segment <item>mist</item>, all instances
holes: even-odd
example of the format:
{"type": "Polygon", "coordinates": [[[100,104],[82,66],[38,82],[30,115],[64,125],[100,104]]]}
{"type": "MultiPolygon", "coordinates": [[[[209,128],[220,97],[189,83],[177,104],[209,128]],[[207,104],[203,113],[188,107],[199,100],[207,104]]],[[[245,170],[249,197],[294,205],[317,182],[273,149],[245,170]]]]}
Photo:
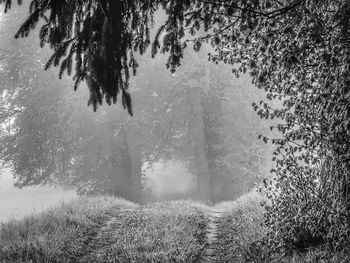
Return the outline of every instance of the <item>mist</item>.
{"type": "Polygon", "coordinates": [[[0,0],[0,49],[0,262],[243,262],[350,262],[350,87],[350,29],[350,3],[344,0],[333,1],[299,0],[283,1],[261,0],[230,1],[136,0],[88,0],[84,1],[38,0],[26,1],[0,0]]]}
{"type": "Polygon", "coordinates": [[[183,196],[190,193],[196,186],[195,177],[186,167],[185,163],[178,161],[168,161],[166,162],[159,162],[152,164],[152,166],[147,169],[145,167],[144,174],[145,184],[144,186],[146,191],[150,191],[156,198],[162,200],[172,195],[183,196]]]}
{"type": "Polygon", "coordinates": [[[15,181],[9,169],[4,169],[1,171],[0,184],[0,198],[1,202],[0,211],[0,223],[5,222],[9,220],[22,218],[23,216],[44,211],[46,209],[65,201],[69,201],[77,196],[74,190],[63,189],[62,187],[56,186],[40,186],[28,187],[24,189],[19,189],[14,186],[15,181]]]}
{"type": "Polygon", "coordinates": [[[269,134],[268,124],[257,116],[251,105],[265,98],[265,93],[252,86],[250,76],[243,74],[237,79],[231,72],[232,66],[221,63],[217,65],[207,60],[207,53],[213,51],[209,45],[204,45],[200,52],[186,50],[181,66],[174,74],[165,67],[167,59],[163,54],[152,59],[149,52],[137,58],[139,65],[136,76],[130,78],[130,93],[132,97],[134,115],[130,117],[120,104],[110,106],[105,103],[94,112],[86,105],[89,98],[88,87],[83,83],[77,91],[73,90],[71,77],[65,76],[58,80],[58,69],[42,70],[51,53],[49,47],[38,48],[37,30],[27,38],[19,40],[11,39],[22,20],[25,9],[15,9],[11,17],[0,14],[0,29],[2,40],[0,46],[3,58],[0,63],[2,104],[4,111],[1,117],[1,138],[3,146],[0,157],[5,167],[1,176],[0,198],[5,205],[1,206],[0,216],[2,220],[7,217],[28,214],[34,209],[38,211],[61,201],[84,195],[92,196],[103,195],[117,196],[140,203],[177,199],[191,199],[213,204],[238,198],[258,185],[271,168],[272,164],[268,154],[272,152],[272,146],[258,140],[259,134],[269,134]]]}

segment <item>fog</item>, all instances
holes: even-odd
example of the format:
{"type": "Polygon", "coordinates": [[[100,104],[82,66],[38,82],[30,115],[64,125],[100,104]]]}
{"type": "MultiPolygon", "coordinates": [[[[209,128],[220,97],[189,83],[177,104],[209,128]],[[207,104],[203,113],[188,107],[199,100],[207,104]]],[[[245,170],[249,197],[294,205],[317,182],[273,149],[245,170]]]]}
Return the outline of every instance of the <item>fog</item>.
{"type": "Polygon", "coordinates": [[[260,119],[251,107],[252,103],[265,99],[264,92],[253,87],[249,76],[243,73],[238,79],[231,73],[232,65],[210,63],[206,58],[211,49],[209,45],[204,45],[201,52],[186,51],[180,68],[173,75],[165,66],[168,58],[161,55],[152,60],[149,53],[137,58],[140,65],[136,75],[130,79],[130,91],[133,103],[134,117],[129,116],[119,103],[110,106],[105,103],[94,112],[86,104],[90,93],[84,82],[77,91],[73,91],[73,80],[65,75],[60,81],[57,76],[58,68],[44,71],[44,66],[51,54],[49,47],[39,48],[37,36],[38,30],[27,38],[18,40],[12,38],[27,10],[14,9],[11,16],[0,15],[0,63],[1,125],[0,138],[1,142],[0,159],[14,171],[12,175],[8,169],[4,169],[0,181],[0,221],[38,211],[80,195],[112,195],[142,203],[168,199],[195,199],[212,204],[227,200],[233,200],[254,188],[271,169],[269,154],[273,149],[257,139],[259,134],[269,134],[268,122],[260,119]],[[21,185],[21,189],[14,187],[14,183],[21,185]]]}
{"type": "Polygon", "coordinates": [[[194,188],[196,184],[194,175],[192,175],[183,162],[177,161],[169,161],[165,162],[160,162],[154,163],[151,167],[144,169],[145,178],[146,180],[145,184],[145,188],[151,190],[156,197],[161,199],[169,195],[180,194],[184,194],[188,192],[194,188]]]}
{"type": "Polygon", "coordinates": [[[76,196],[75,190],[66,190],[61,187],[55,186],[38,186],[21,189],[14,187],[15,182],[9,169],[2,169],[0,176],[0,222],[4,222],[10,219],[23,217],[24,215],[28,215],[32,213],[36,213],[58,204],[63,201],[68,201],[76,196]]]}
{"type": "MultiPolygon", "coordinates": [[[[4,222],[14,218],[21,218],[26,215],[39,212],[73,198],[77,197],[75,189],[65,189],[60,186],[36,186],[20,189],[14,186],[16,181],[13,177],[10,170],[5,168],[1,170],[0,179],[0,222],[4,222]]],[[[185,194],[195,186],[195,179],[182,162],[177,161],[156,162],[150,167],[144,164],[144,173],[146,180],[145,185],[145,189],[152,192],[155,198],[159,199],[163,199],[170,195],[177,195],[185,194]]]]}
{"type": "MultiPolygon", "coordinates": [[[[0,179],[0,222],[5,222],[11,219],[21,218],[26,215],[37,213],[46,209],[77,197],[75,189],[65,189],[59,186],[36,186],[20,189],[14,186],[16,181],[13,177],[10,170],[5,168],[1,170],[0,179]]],[[[155,198],[163,199],[170,195],[177,195],[185,194],[195,186],[194,177],[186,168],[182,162],[177,161],[156,162],[150,167],[144,164],[144,173],[147,180],[145,184],[145,189],[152,192],[155,198]]]]}

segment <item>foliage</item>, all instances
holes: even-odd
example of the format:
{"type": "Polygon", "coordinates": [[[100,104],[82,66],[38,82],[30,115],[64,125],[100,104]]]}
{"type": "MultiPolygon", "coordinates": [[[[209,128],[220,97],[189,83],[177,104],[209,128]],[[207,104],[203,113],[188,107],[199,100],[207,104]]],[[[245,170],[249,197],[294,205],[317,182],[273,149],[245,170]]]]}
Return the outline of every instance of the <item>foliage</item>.
{"type": "MultiPolygon", "coordinates": [[[[222,61],[233,65],[233,72],[237,75],[248,71],[253,77],[253,83],[267,92],[267,99],[280,99],[282,107],[274,108],[264,102],[254,106],[261,118],[278,118],[282,122],[275,127],[281,135],[271,141],[278,147],[275,153],[276,169],[272,170],[276,175],[274,183],[265,182],[273,204],[267,206],[266,223],[269,228],[268,241],[272,250],[289,252],[300,245],[300,249],[317,244],[319,240],[326,243],[332,249],[337,250],[348,246],[349,234],[349,130],[349,41],[350,6],[347,0],[313,0],[263,1],[251,0],[229,1],[198,1],[153,1],[151,7],[147,1],[135,1],[130,8],[131,16],[122,16],[131,23],[138,7],[144,17],[151,17],[157,5],[162,4],[167,16],[155,37],[152,48],[153,56],[159,49],[164,53],[169,53],[168,67],[173,71],[180,65],[184,48],[192,41],[194,49],[199,50],[205,41],[210,41],[217,51],[210,55],[214,62],[222,61]],[[188,40],[191,34],[193,39],[188,40]]],[[[134,34],[141,33],[136,41],[129,41],[129,45],[114,46],[123,48],[121,61],[125,61],[125,52],[131,50],[134,44],[143,43],[149,44],[148,34],[137,26],[132,29],[134,34]]],[[[86,1],[92,6],[87,9],[99,29],[108,17],[102,19],[103,6],[94,1],[86,1]]],[[[60,63],[59,43],[66,43],[69,34],[63,30],[61,41],[49,40],[58,55],[56,66],[60,63]]],[[[33,5],[31,19],[35,22],[43,13],[38,6],[33,5]]],[[[82,35],[78,35],[76,45],[85,44],[84,53],[89,55],[88,46],[82,35]]],[[[44,6],[45,10],[50,10],[53,17],[57,13],[52,1],[44,6]]],[[[126,67],[118,67],[111,79],[115,80],[126,67]]],[[[33,24],[29,22],[19,32],[25,35],[33,24]]],[[[126,1],[116,1],[123,4],[124,13],[114,16],[126,15],[126,1]]],[[[67,10],[67,2],[61,1],[60,10],[67,10]]],[[[96,89],[93,83],[92,91],[101,89],[108,94],[113,94],[100,86],[96,89]]],[[[52,29],[56,30],[66,23],[54,23],[52,29]]],[[[78,1],[70,1],[75,8],[81,7],[78,1]]],[[[101,56],[112,50],[107,49],[100,52],[101,56]]],[[[99,44],[103,34],[94,41],[99,44]]],[[[113,10],[114,5],[109,5],[107,11],[113,10]]],[[[98,72],[92,63],[91,71],[98,72]]],[[[266,137],[261,137],[266,142],[270,140],[266,137]]],[[[83,19],[82,24],[87,23],[88,19],[83,19]]],[[[121,35],[117,31],[116,38],[121,35]]]]}
{"type": "MultiPolygon", "coordinates": [[[[253,105],[262,118],[280,118],[283,122],[275,127],[282,135],[278,138],[271,141],[278,146],[275,155],[276,167],[273,171],[276,175],[274,182],[265,183],[273,204],[267,206],[266,223],[270,231],[267,239],[271,250],[286,252],[297,249],[302,251],[309,247],[326,243],[330,249],[338,250],[349,246],[349,207],[348,178],[349,170],[347,166],[348,146],[348,97],[347,93],[348,79],[347,65],[348,53],[348,34],[347,25],[349,17],[347,4],[342,1],[294,1],[284,11],[275,16],[257,15],[235,22],[233,29],[219,34],[220,42],[213,60],[222,60],[233,64],[239,63],[236,73],[250,71],[255,85],[267,91],[267,99],[278,98],[282,100],[282,108],[274,108],[263,102],[253,105]]],[[[264,14],[278,10],[278,3],[271,2],[269,7],[261,5],[264,14]]],[[[269,138],[262,137],[266,143],[269,138]]]]}
{"type": "MultiPolygon", "coordinates": [[[[316,246],[324,242],[332,249],[341,249],[348,246],[349,234],[348,168],[347,161],[349,153],[348,148],[348,73],[347,69],[348,49],[348,4],[343,1],[291,1],[281,9],[278,2],[268,1],[263,4],[256,1],[250,14],[247,9],[235,12],[239,17],[229,18],[218,25],[217,34],[220,43],[215,43],[218,52],[211,57],[215,61],[223,61],[237,66],[233,73],[249,71],[253,77],[254,84],[267,92],[267,99],[278,98],[282,100],[282,107],[274,108],[263,102],[254,106],[261,118],[280,118],[283,122],[275,127],[282,135],[278,138],[271,141],[278,146],[274,158],[276,162],[275,183],[265,183],[273,204],[267,206],[266,223],[270,230],[268,237],[269,246],[272,250],[287,252],[297,248],[302,250],[310,246],[316,246]]],[[[266,143],[269,138],[262,137],[266,143]]]]}
{"type": "MultiPolygon", "coordinates": [[[[301,249],[324,242],[332,249],[341,249],[348,246],[349,234],[349,182],[348,178],[349,134],[348,64],[349,42],[349,5],[347,1],[287,1],[284,5],[277,1],[241,1],[229,3],[199,3],[188,19],[168,20],[168,27],[179,29],[187,23],[193,31],[199,30],[202,23],[205,31],[211,29],[213,33],[194,39],[195,49],[200,46],[198,42],[210,39],[217,52],[210,57],[215,61],[223,61],[237,67],[232,70],[237,75],[248,70],[253,77],[253,83],[267,92],[267,99],[279,98],[283,107],[273,108],[264,102],[254,106],[262,118],[279,118],[283,122],[276,127],[281,136],[271,141],[278,146],[275,154],[276,170],[275,194],[271,193],[272,203],[267,214],[266,224],[270,229],[269,237],[270,247],[279,251],[289,251],[300,245],[295,240],[303,239],[301,249]]],[[[186,10],[190,5],[185,4],[180,7],[186,10]]],[[[270,139],[263,137],[265,143],[270,139]]]]}
{"type": "MultiPolygon", "coordinates": [[[[257,153],[246,150],[248,146],[259,147],[253,140],[257,135],[258,126],[257,117],[244,125],[237,125],[245,119],[254,117],[245,93],[246,78],[237,83],[230,76],[230,68],[225,65],[213,65],[204,58],[209,47],[203,46],[201,53],[188,52],[181,68],[173,76],[161,65],[166,62],[166,57],[160,56],[153,59],[142,57],[138,58],[140,65],[138,75],[130,80],[134,102],[134,109],[137,114],[131,118],[123,113],[120,108],[101,106],[99,112],[95,114],[86,110],[84,102],[87,98],[86,89],[70,91],[69,82],[66,78],[56,79],[53,71],[42,72],[43,62],[48,54],[48,49],[38,49],[35,45],[33,35],[21,41],[5,38],[1,45],[9,53],[14,53],[13,57],[5,57],[2,63],[1,75],[5,85],[1,88],[3,103],[7,109],[1,109],[2,114],[3,132],[0,137],[3,147],[0,152],[2,161],[13,168],[13,173],[16,177],[18,187],[48,183],[63,183],[77,188],[79,193],[94,194],[110,194],[138,200],[141,195],[141,164],[146,161],[150,164],[159,160],[175,158],[185,160],[199,181],[203,179],[205,174],[212,177],[213,199],[218,200],[234,198],[251,187],[253,175],[258,174],[259,168],[250,166],[251,159],[257,159],[257,153]],[[241,162],[248,164],[241,170],[241,162]],[[239,186],[246,182],[246,187],[239,186]]],[[[13,33],[16,28],[16,17],[8,16],[2,22],[1,29],[5,36],[13,33]]],[[[252,94],[248,97],[254,99],[258,96],[252,94]]],[[[211,199],[208,193],[204,198],[211,199]]],[[[26,10],[20,10],[20,15],[26,10]]]]}
{"type": "MultiPolygon", "coordinates": [[[[271,193],[272,203],[267,214],[266,224],[270,227],[269,241],[272,249],[287,251],[298,245],[290,239],[304,239],[302,247],[325,242],[333,249],[340,249],[349,245],[349,204],[348,161],[349,149],[348,145],[349,127],[348,72],[349,4],[345,1],[308,1],[302,0],[282,2],[274,1],[203,2],[171,2],[166,7],[170,18],[164,23],[167,32],[164,37],[162,52],[175,47],[180,51],[186,41],[179,41],[186,36],[180,34],[186,26],[193,34],[200,31],[202,24],[205,31],[212,30],[207,36],[194,38],[194,49],[199,50],[201,42],[210,39],[217,52],[210,57],[214,62],[223,61],[235,66],[233,72],[237,75],[248,70],[253,77],[253,84],[266,91],[268,100],[276,98],[281,100],[282,107],[274,108],[263,102],[254,106],[262,118],[279,118],[283,122],[276,127],[282,136],[271,141],[278,146],[275,153],[276,169],[272,170],[276,173],[275,194],[271,193]],[[167,41],[175,38],[177,33],[183,37],[176,37],[178,42],[167,41]],[[290,220],[285,228],[285,220],[290,220]]],[[[174,69],[183,54],[179,52],[170,52],[169,58],[174,69]]],[[[265,143],[270,139],[263,137],[265,143]]]]}
{"type": "Polygon", "coordinates": [[[269,246],[261,241],[266,237],[268,229],[264,224],[264,215],[265,211],[261,206],[261,202],[267,201],[265,197],[254,190],[232,203],[223,203],[222,206],[228,207],[218,224],[218,245],[213,262],[255,262],[276,263],[280,262],[285,263],[297,262],[304,263],[321,262],[325,263],[332,262],[348,262],[350,258],[349,251],[335,252],[324,247],[312,248],[303,253],[297,252],[289,255],[277,254],[271,253],[269,246]]]}
{"type": "MultiPolygon", "coordinates": [[[[303,251],[307,248],[325,243],[332,249],[339,250],[349,246],[349,205],[348,178],[349,170],[347,166],[348,146],[348,108],[347,83],[348,79],[347,66],[348,43],[343,40],[348,37],[348,32],[344,27],[349,16],[342,12],[348,9],[342,1],[324,1],[316,4],[311,1],[301,4],[291,12],[287,12],[277,20],[265,19],[266,26],[257,27],[261,35],[253,36],[247,50],[255,48],[261,52],[249,52],[251,58],[255,54],[257,63],[251,68],[256,85],[268,91],[268,97],[282,97],[283,105],[282,109],[274,109],[262,102],[258,114],[265,118],[280,118],[284,121],[276,127],[283,137],[271,141],[278,146],[275,153],[276,167],[273,171],[276,175],[275,185],[277,188],[271,196],[273,201],[266,215],[266,224],[270,227],[269,240],[270,247],[279,251],[289,252],[295,249],[303,251]]],[[[252,63],[252,59],[247,59],[248,66],[252,63]]],[[[267,189],[271,186],[267,183],[267,189]]]]}
{"type": "MultiPolygon", "coordinates": [[[[53,54],[46,65],[46,69],[52,66],[60,66],[60,78],[65,71],[70,75],[74,70],[75,90],[80,82],[86,80],[90,91],[90,97],[89,104],[93,105],[95,110],[105,97],[108,104],[116,102],[118,93],[122,91],[122,104],[132,115],[131,99],[127,91],[129,79],[129,67],[135,73],[138,66],[134,53],[138,52],[142,55],[151,43],[150,34],[150,27],[153,23],[153,17],[159,6],[162,6],[166,14],[165,23],[159,27],[152,43],[152,56],[156,55],[158,51],[169,54],[166,65],[173,73],[180,64],[183,54],[188,42],[193,42],[193,47],[197,52],[202,46],[202,42],[210,40],[213,45],[220,45],[220,37],[224,36],[223,40],[232,38],[227,33],[231,26],[241,18],[246,30],[253,24],[254,17],[270,17],[271,13],[275,17],[289,10],[290,6],[279,8],[265,14],[261,9],[266,8],[273,9],[270,3],[260,5],[259,1],[243,0],[230,3],[197,1],[167,1],[163,0],[151,1],[147,0],[129,1],[120,0],[116,1],[103,1],[95,0],[83,1],[79,0],[71,1],[39,1],[35,0],[30,3],[29,9],[30,15],[17,32],[16,37],[25,37],[42,21],[41,29],[39,34],[41,47],[48,43],[53,50],[53,54]],[[184,38],[200,32],[202,24],[205,32],[214,31],[208,35],[190,40],[184,38]]],[[[0,4],[5,4],[5,13],[12,7],[12,0],[1,0],[0,4]]],[[[22,0],[17,2],[22,5],[22,0]]]]}
{"type": "MultiPolygon", "coordinates": [[[[90,98],[88,103],[93,105],[94,109],[105,99],[108,104],[116,103],[118,94],[121,92],[123,106],[132,115],[131,97],[128,92],[129,68],[136,72],[137,65],[133,54],[134,50],[140,50],[141,54],[149,44],[149,30],[148,23],[149,15],[153,10],[151,1],[143,3],[136,1],[83,1],[79,0],[75,1],[30,1],[30,15],[20,28],[16,34],[16,38],[28,36],[31,30],[36,27],[40,20],[44,22],[40,30],[40,45],[49,44],[54,52],[46,65],[47,69],[53,66],[60,66],[60,78],[65,71],[69,75],[74,71],[75,90],[82,81],[86,80],[90,91],[90,98]]],[[[0,3],[5,3],[5,13],[11,6],[11,0],[2,0],[0,3]]],[[[21,4],[22,0],[17,2],[21,4]]]]}
{"type": "MultiPolygon", "coordinates": [[[[47,183],[62,183],[71,185],[81,193],[119,195],[130,198],[137,198],[133,193],[139,191],[137,183],[141,184],[141,156],[134,156],[140,151],[139,146],[141,139],[146,145],[146,140],[135,135],[138,120],[132,121],[119,110],[114,108],[102,109],[99,116],[87,111],[83,101],[87,99],[86,90],[80,90],[74,93],[70,89],[67,79],[57,80],[52,71],[42,72],[43,66],[42,62],[48,53],[47,49],[40,50],[35,46],[33,36],[18,42],[5,36],[13,33],[16,28],[18,17],[6,17],[1,24],[1,48],[5,54],[1,63],[1,100],[2,106],[0,120],[2,124],[1,129],[1,159],[4,163],[12,168],[12,172],[16,180],[16,187],[22,187],[47,183]],[[128,138],[121,133],[125,128],[128,132],[128,138]],[[136,189],[130,189],[134,179],[136,189]],[[132,160],[131,164],[127,162],[128,156],[132,160]],[[131,172],[135,177],[130,176],[131,172]]],[[[23,15],[26,10],[17,10],[19,15],[23,15]]]]}

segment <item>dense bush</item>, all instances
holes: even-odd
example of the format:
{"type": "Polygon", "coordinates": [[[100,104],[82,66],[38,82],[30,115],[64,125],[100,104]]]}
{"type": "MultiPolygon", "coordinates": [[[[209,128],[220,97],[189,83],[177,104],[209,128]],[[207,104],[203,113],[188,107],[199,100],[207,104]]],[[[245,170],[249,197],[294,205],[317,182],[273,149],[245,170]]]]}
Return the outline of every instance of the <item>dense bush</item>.
{"type": "MultiPolygon", "coordinates": [[[[255,85],[266,90],[268,99],[280,98],[282,107],[274,107],[263,102],[253,105],[262,119],[277,118],[282,122],[271,129],[279,130],[280,136],[270,141],[277,146],[273,159],[276,164],[273,180],[265,184],[271,203],[266,206],[267,211],[265,223],[269,230],[267,241],[272,250],[281,252],[302,251],[309,247],[323,245],[332,250],[341,250],[349,247],[350,233],[349,229],[350,223],[350,164],[350,98],[349,94],[350,76],[350,52],[349,40],[350,6],[347,1],[301,1],[299,6],[292,11],[281,16],[278,21],[273,19],[265,19],[265,24],[256,26],[261,30],[248,43],[247,53],[249,62],[256,62],[251,69],[255,85]],[[259,51],[254,54],[253,46],[259,51]],[[250,58],[255,54],[255,60],[250,58]]],[[[266,143],[270,138],[261,137],[266,143]]]]}
{"type": "MultiPolygon", "coordinates": [[[[293,248],[294,253],[271,253],[271,247],[280,244],[294,235],[290,230],[294,228],[295,222],[289,222],[294,219],[284,217],[280,217],[275,220],[270,219],[275,223],[283,221],[285,225],[277,225],[275,230],[280,229],[284,226],[286,230],[280,232],[280,235],[276,235],[273,231],[264,224],[265,215],[266,211],[261,206],[261,202],[269,202],[263,196],[251,191],[231,204],[229,209],[224,212],[218,226],[218,235],[216,255],[212,262],[223,262],[232,263],[230,262],[245,263],[249,262],[258,263],[289,263],[293,262],[302,263],[345,263],[350,262],[350,256],[349,251],[344,251],[336,252],[324,246],[314,247],[308,247],[306,250],[293,248]],[[268,240],[277,239],[274,243],[267,244],[264,241],[269,233],[275,236],[270,236],[268,240]],[[292,235],[285,235],[289,230],[292,235]]],[[[314,239],[309,235],[305,234],[306,232],[299,231],[299,239],[304,241],[304,245],[315,246],[319,244],[320,240],[314,239]]],[[[311,222],[318,221],[310,215],[310,216],[311,222]]],[[[290,202],[287,206],[294,206],[294,203],[290,202]]],[[[292,240],[290,244],[299,243],[292,240]]],[[[310,209],[310,213],[316,210],[310,209]]],[[[280,216],[280,212],[274,215],[280,216]]],[[[286,200],[291,200],[287,197],[286,200]]]]}

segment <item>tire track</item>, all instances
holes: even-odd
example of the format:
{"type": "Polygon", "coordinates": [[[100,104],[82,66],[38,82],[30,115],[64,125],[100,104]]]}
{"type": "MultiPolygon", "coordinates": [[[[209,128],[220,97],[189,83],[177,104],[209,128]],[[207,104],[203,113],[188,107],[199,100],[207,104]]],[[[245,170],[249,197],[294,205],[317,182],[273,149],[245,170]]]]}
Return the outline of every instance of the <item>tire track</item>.
{"type": "Polygon", "coordinates": [[[88,245],[87,251],[86,255],[81,258],[78,262],[83,263],[88,263],[95,262],[93,263],[103,262],[100,260],[101,256],[101,252],[103,248],[110,245],[113,238],[114,229],[118,228],[123,227],[122,223],[122,219],[124,215],[131,212],[137,208],[126,208],[124,209],[117,209],[113,211],[109,214],[109,218],[100,228],[97,234],[88,245]]]}

